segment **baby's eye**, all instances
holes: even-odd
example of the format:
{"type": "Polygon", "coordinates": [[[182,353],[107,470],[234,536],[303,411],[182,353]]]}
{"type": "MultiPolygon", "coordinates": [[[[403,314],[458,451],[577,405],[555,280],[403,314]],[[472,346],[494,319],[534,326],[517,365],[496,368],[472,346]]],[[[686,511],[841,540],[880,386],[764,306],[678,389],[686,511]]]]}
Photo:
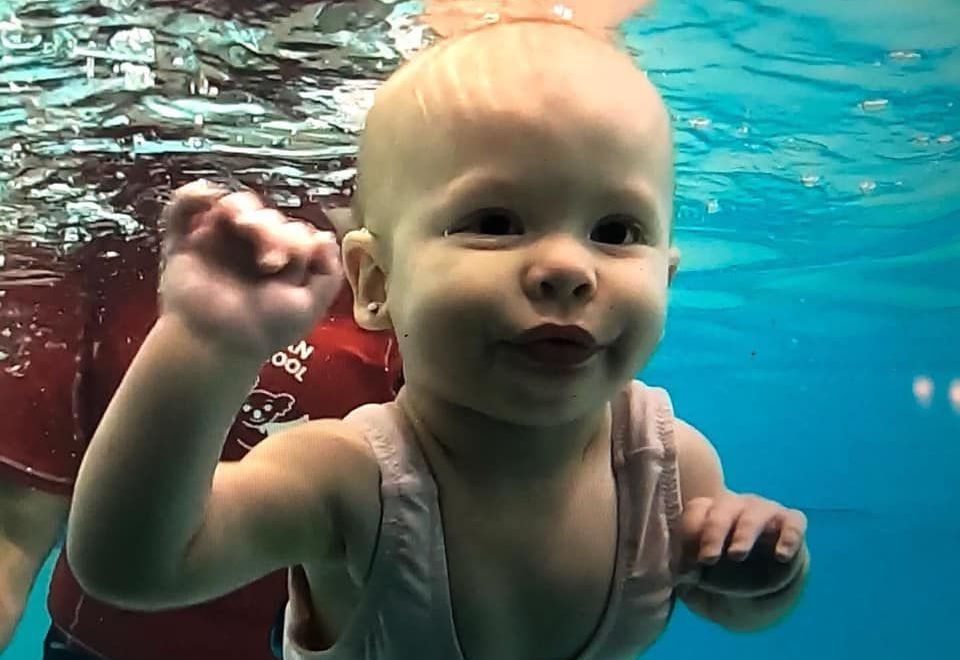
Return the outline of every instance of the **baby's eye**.
{"type": "Polygon", "coordinates": [[[496,208],[488,208],[471,213],[465,217],[452,229],[448,229],[445,234],[467,233],[485,235],[501,236],[522,233],[522,227],[517,215],[508,210],[496,208]]]}
{"type": "Polygon", "coordinates": [[[600,243],[612,245],[624,245],[643,244],[648,243],[647,230],[637,219],[627,215],[617,215],[606,216],[596,224],[590,236],[590,240],[600,243]]]}

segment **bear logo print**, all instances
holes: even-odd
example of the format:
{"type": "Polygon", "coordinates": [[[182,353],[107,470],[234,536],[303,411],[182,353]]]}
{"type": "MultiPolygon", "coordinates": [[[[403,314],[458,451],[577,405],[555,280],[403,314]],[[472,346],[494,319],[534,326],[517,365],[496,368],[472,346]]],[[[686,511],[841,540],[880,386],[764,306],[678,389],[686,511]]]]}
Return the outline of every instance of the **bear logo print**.
{"type": "Polygon", "coordinates": [[[274,394],[265,390],[254,389],[242,406],[238,419],[242,424],[261,433],[267,434],[267,425],[278,421],[290,412],[295,402],[293,396],[286,394],[274,394]]]}

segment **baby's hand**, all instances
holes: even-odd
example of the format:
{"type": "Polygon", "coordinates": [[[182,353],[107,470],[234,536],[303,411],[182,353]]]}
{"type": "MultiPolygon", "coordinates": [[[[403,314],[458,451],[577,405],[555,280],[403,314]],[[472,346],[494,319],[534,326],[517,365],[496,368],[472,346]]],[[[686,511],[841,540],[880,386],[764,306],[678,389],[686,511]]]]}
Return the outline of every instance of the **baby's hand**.
{"type": "Polygon", "coordinates": [[[685,553],[689,564],[695,561],[701,569],[700,588],[718,593],[745,597],[769,594],[787,586],[801,567],[795,560],[803,548],[807,522],[804,513],[756,496],[729,493],[718,498],[696,498],[686,504],[682,520],[685,553]]]}
{"type": "Polygon", "coordinates": [[[327,310],[343,284],[335,237],[303,222],[289,220],[276,210],[265,208],[260,199],[252,193],[230,193],[201,179],[178,189],[160,219],[165,225],[164,251],[165,263],[160,289],[162,314],[178,315],[195,333],[235,353],[264,359],[272,352],[304,336],[327,310]]]}

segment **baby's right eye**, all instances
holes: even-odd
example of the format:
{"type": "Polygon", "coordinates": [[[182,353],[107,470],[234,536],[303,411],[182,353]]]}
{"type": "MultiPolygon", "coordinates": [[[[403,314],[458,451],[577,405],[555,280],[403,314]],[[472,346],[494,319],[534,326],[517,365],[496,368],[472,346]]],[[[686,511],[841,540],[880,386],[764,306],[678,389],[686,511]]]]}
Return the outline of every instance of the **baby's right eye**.
{"type": "Polygon", "coordinates": [[[497,208],[487,208],[473,212],[466,216],[452,228],[446,231],[445,235],[466,233],[490,236],[500,236],[516,234],[521,234],[523,230],[519,218],[509,210],[497,208]]]}

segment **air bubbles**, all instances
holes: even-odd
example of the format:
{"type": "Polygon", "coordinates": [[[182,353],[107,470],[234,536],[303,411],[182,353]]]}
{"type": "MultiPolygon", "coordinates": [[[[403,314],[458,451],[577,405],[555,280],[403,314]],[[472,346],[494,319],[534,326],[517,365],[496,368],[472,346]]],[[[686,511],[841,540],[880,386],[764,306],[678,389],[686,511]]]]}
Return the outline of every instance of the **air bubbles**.
{"type": "Polygon", "coordinates": [[[919,60],[923,57],[920,52],[913,50],[895,50],[888,53],[888,57],[893,60],[902,61],[914,61],[919,60]]]}
{"type": "Polygon", "coordinates": [[[15,16],[10,20],[0,22],[0,43],[5,49],[10,51],[27,50],[33,49],[42,43],[43,39],[42,35],[38,34],[27,36],[23,30],[22,25],[15,16]]]}
{"type": "Polygon", "coordinates": [[[219,95],[219,88],[214,85],[211,85],[208,78],[201,73],[197,80],[191,80],[188,87],[190,94],[195,94],[212,98],[219,95]]]}
{"type": "Polygon", "coordinates": [[[302,205],[302,199],[297,193],[290,193],[283,190],[278,190],[271,193],[270,197],[277,207],[284,208],[300,208],[302,205]]]}
{"type": "Polygon", "coordinates": [[[155,84],[155,77],[153,72],[148,66],[126,62],[122,62],[119,67],[123,74],[123,86],[126,91],[140,91],[152,88],[155,84]]]}
{"type": "Polygon", "coordinates": [[[864,180],[860,182],[858,187],[861,193],[865,195],[874,192],[877,186],[876,182],[869,180],[864,180]]]}
{"type": "Polygon", "coordinates": [[[815,174],[808,173],[801,176],[800,180],[803,185],[808,188],[812,188],[816,186],[820,183],[821,177],[815,174]]]}
{"type": "Polygon", "coordinates": [[[106,8],[116,11],[120,11],[128,9],[132,7],[137,0],[99,0],[99,4],[106,8]]]}
{"type": "Polygon", "coordinates": [[[924,407],[929,407],[931,403],[935,389],[932,379],[926,376],[916,376],[914,379],[912,389],[914,397],[918,404],[924,407]]]}
{"type": "MultiPolygon", "coordinates": [[[[924,408],[928,409],[932,407],[936,390],[933,379],[925,375],[919,375],[914,378],[912,385],[912,393],[917,404],[924,408]]],[[[947,402],[956,414],[960,414],[960,378],[953,377],[947,387],[946,396],[947,402]]]]}
{"type": "Polygon", "coordinates": [[[935,137],[927,134],[918,134],[911,138],[911,140],[914,144],[923,145],[929,145],[933,142],[942,145],[946,145],[951,144],[955,141],[955,137],[951,134],[943,134],[935,137]]]}
{"type": "Polygon", "coordinates": [[[19,362],[3,368],[3,372],[15,378],[23,378],[31,362],[29,359],[19,362]]]}
{"type": "Polygon", "coordinates": [[[133,28],[119,31],[112,36],[109,41],[110,52],[106,54],[109,58],[139,62],[145,64],[154,63],[155,57],[154,38],[152,32],[144,28],[133,28]]]}
{"type": "Polygon", "coordinates": [[[860,104],[861,109],[865,112],[877,112],[885,110],[889,104],[889,100],[884,98],[877,98],[875,99],[870,99],[862,101],[860,104]]]}

